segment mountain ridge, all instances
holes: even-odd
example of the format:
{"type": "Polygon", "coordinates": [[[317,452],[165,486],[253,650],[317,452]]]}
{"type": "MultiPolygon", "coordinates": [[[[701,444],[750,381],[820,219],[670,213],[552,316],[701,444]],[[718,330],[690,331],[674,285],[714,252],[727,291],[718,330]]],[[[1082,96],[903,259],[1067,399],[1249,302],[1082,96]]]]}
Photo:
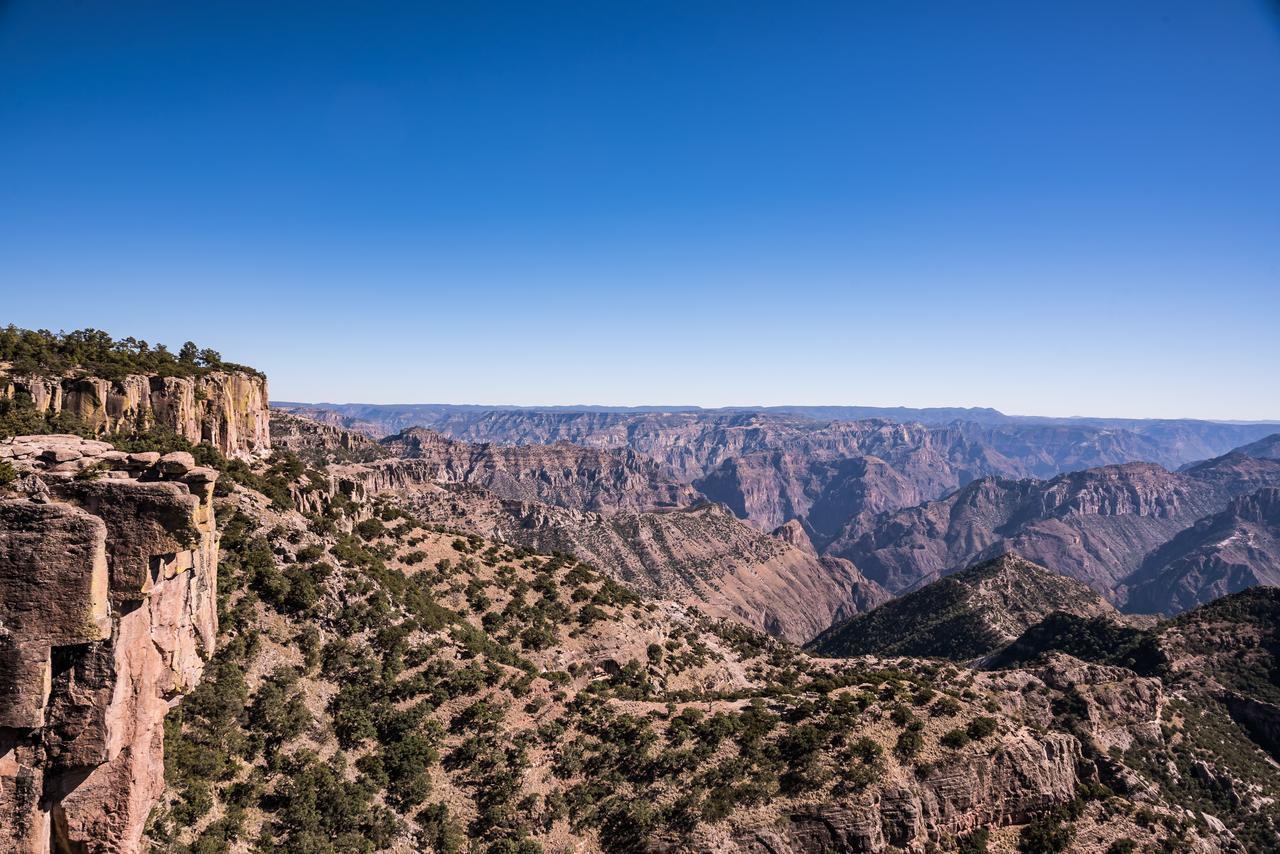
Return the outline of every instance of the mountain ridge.
{"type": "Polygon", "coordinates": [[[1121,621],[1118,611],[1085,585],[1012,553],[1007,554],[973,565],[829,628],[805,645],[807,649],[825,655],[855,656],[859,655],[947,657],[960,660],[977,659],[1001,649],[1051,613],[1063,611],[1084,618],[1105,617],[1121,621]]]}

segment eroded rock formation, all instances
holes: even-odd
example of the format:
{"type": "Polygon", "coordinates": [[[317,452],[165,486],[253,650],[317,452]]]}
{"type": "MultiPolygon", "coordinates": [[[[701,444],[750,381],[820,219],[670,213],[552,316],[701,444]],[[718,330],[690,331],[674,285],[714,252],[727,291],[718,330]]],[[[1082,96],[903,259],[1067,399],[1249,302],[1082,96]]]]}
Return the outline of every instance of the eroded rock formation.
{"type": "Polygon", "coordinates": [[[66,436],[32,436],[5,440],[0,452],[21,476],[0,499],[0,850],[22,852],[129,852],[137,849],[145,820],[163,788],[163,718],[173,700],[197,681],[215,641],[217,536],[212,504],[216,471],[196,466],[189,454],[122,453],[103,443],[66,436]]]}
{"type": "Polygon", "coordinates": [[[205,442],[234,457],[270,449],[267,382],[263,376],[242,372],[214,371],[194,377],[172,377],[129,375],[118,381],[95,377],[7,377],[0,381],[0,398],[12,399],[20,395],[28,396],[38,412],[68,413],[101,434],[147,428],[155,424],[171,430],[194,443],[205,442]]]}

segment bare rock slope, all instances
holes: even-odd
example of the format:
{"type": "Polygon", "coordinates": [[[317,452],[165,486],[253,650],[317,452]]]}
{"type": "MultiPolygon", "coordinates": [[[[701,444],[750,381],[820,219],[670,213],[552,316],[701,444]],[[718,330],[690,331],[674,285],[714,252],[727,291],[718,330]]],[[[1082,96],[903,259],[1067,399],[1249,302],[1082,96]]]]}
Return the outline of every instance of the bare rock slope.
{"type": "Polygon", "coordinates": [[[540,549],[572,553],[619,580],[650,595],[699,604],[712,613],[737,619],[798,643],[804,641],[836,620],[883,602],[889,594],[865,578],[849,561],[819,556],[794,522],[775,535],[762,534],[744,523],[721,505],[707,504],[669,512],[601,514],[538,503],[501,500],[480,490],[414,490],[406,499],[420,518],[476,532],[486,537],[540,549]]]}

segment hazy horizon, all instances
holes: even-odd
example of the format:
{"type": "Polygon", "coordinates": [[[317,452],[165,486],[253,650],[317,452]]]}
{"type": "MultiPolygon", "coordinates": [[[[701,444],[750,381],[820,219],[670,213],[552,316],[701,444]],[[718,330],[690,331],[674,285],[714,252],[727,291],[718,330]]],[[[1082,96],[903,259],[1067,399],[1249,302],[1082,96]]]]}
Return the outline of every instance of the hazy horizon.
{"type": "Polygon", "coordinates": [[[713,408],[743,401],[848,400],[891,406],[980,405],[1018,414],[1121,413],[1127,418],[1280,419],[1280,29],[1275,4],[1254,0],[1069,4],[706,4],[171,4],[12,0],[0,6],[0,160],[7,169],[0,227],[3,322],[51,330],[90,327],[176,345],[190,339],[270,374],[274,392],[289,400],[694,401],[713,408]]]}
{"type": "Polygon", "coordinates": [[[1060,420],[1136,420],[1200,421],[1229,424],[1280,424],[1280,418],[1240,419],[1213,418],[1194,415],[1154,418],[1109,414],[1068,414],[1010,412],[987,406],[916,406],[840,403],[735,404],[720,406],[706,406],[695,404],[605,404],[593,403],[545,404],[450,402],[386,402],[317,400],[305,401],[274,398],[269,402],[273,406],[350,407],[361,406],[393,408],[400,407],[445,407],[503,410],[625,411],[652,411],[656,412],[803,409],[860,409],[926,411],[965,410],[975,412],[994,412],[1007,417],[1060,420]]]}

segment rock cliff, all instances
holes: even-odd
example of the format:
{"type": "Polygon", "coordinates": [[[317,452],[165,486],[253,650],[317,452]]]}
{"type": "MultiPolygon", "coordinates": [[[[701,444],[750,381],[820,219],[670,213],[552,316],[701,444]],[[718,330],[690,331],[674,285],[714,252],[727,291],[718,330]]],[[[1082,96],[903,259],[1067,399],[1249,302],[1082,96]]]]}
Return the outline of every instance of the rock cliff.
{"type": "Polygon", "coordinates": [[[189,377],[133,374],[117,381],[91,376],[46,377],[42,376],[4,376],[0,370],[0,398],[26,397],[40,413],[69,414],[99,434],[146,429],[154,425],[169,429],[193,443],[206,442],[228,456],[244,456],[270,449],[267,381],[264,377],[240,371],[213,371],[189,377]]]}
{"type": "Polygon", "coordinates": [[[189,454],[122,453],[101,442],[57,435],[18,437],[0,443],[0,454],[20,476],[0,497],[0,849],[21,852],[128,852],[137,850],[147,816],[163,790],[163,719],[171,702],[198,680],[215,641],[217,539],[212,502],[216,471],[196,466],[189,454]]]}
{"type": "Polygon", "coordinates": [[[926,850],[939,839],[951,839],[984,827],[993,827],[1024,822],[1068,801],[1074,796],[1080,747],[1076,738],[1059,732],[1039,736],[1023,731],[1005,737],[991,752],[951,758],[926,770],[922,776],[874,791],[858,801],[817,803],[789,812],[771,826],[738,829],[721,841],[718,850],[748,854],[871,852],[902,850],[926,850]]]}

